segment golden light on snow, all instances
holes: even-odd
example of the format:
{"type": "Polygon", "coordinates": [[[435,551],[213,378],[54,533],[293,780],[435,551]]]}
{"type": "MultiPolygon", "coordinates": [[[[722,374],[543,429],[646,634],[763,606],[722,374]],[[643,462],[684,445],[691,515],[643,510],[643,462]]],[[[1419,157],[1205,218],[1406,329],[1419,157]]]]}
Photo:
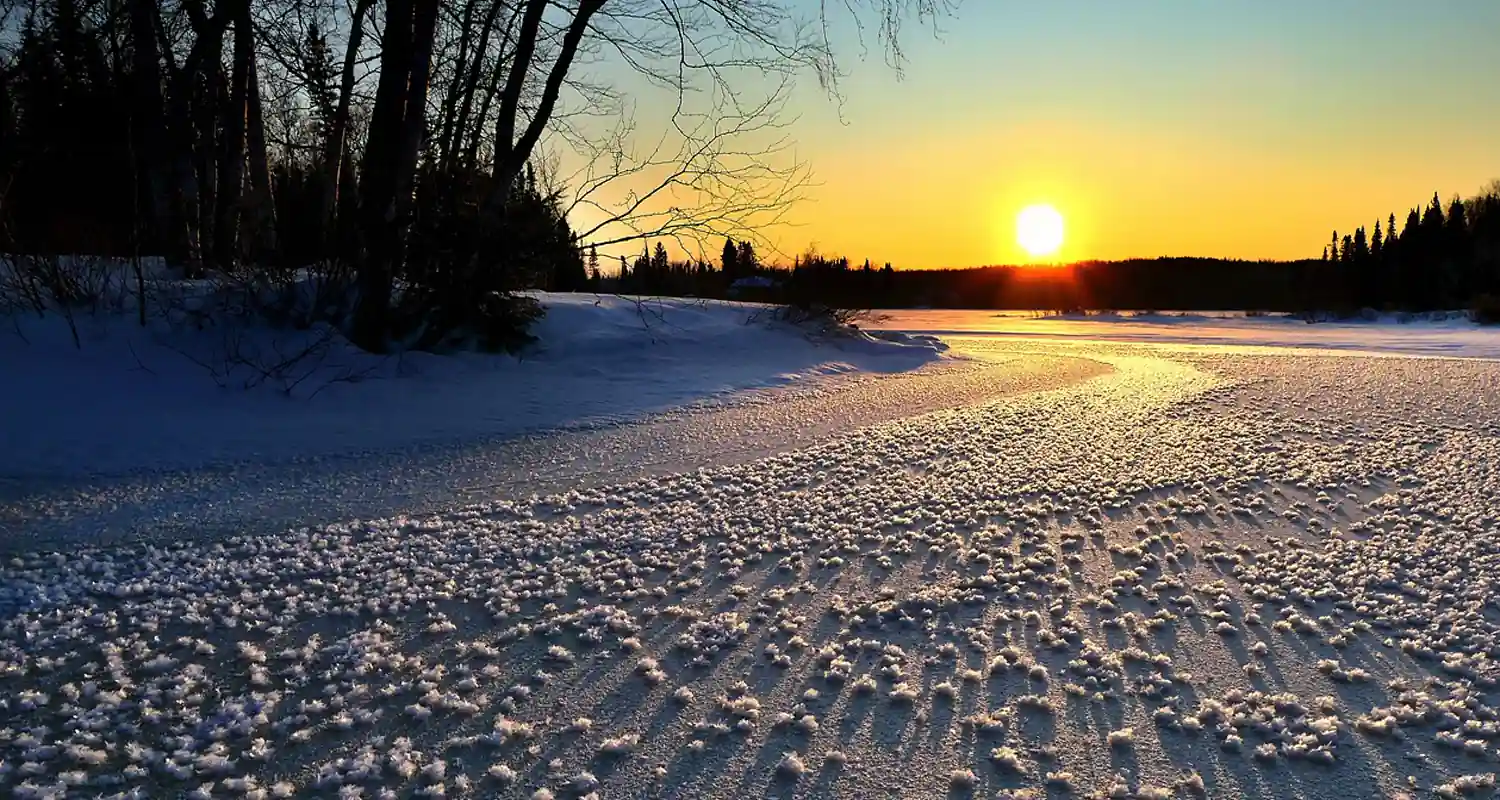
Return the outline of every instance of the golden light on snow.
{"type": "Polygon", "coordinates": [[[1016,218],[1016,234],[1017,242],[1031,257],[1044,257],[1056,254],[1063,244],[1065,227],[1061,213],[1051,205],[1043,204],[1035,204],[1022,209],[1016,218]]]}

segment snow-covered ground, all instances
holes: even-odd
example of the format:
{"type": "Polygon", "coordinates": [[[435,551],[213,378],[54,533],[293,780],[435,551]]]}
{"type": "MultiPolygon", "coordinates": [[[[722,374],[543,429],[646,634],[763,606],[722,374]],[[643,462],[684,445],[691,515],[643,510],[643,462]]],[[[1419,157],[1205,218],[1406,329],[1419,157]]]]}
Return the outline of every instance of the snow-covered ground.
{"type": "MultiPolygon", "coordinates": [[[[369,357],[337,342],[292,374],[303,379],[289,396],[273,381],[248,389],[220,387],[207,367],[219,367],[230,333],[171,337],[138,329],[130,319],[83,317],[81,349],[60,320],[20,319],[20,336],[0,330],[0,356],[8,379],[0,403],[0,550],[143,537],[169,539],[264,531],[354,517],[442,509],[501,492],[557,488],[751,458],[865,423],[1068,378],[1040,365],[1021,374],[943,358],[944,344],[922,336],[824,336],[770,321],[768,308],[751,304],[543,294],[549,312],[536,329],[540,343],[517,358],[479,354],[369,357]],[[899,389],[913,374],[949,387],[938,393],[899,389]],[[873,402],[850,402],[850,397],[879,395],[873,402]],[[691,427],[671,422],[690,413],[691,427]],[[819,410],[846,412],[819,420],[819,410]]],[[[246,336],[259,353],[297,353],[315,333],[252,331],[246,336]]]]}
{"type": "Polygon", "coordinates": [[[971,334],[944,337],[963,359],[894,376],[764,390],[758,401],[676,413],[631,425],[623,449],[766,435],[772,448],[693,469],[608,482],[598,475],[563,493],[523,497],[524,482],[467,507],[215,541],[161,541],[14,557],[0,572],[5,601],[27,609],[0,624],[0,785],[20,797],[46,793],[225,796],[724,797],[1474,797],[1492,794],[1500,751],[1500,392],[1500,362],[1278,349],[971,334]],[[844,419],[806,440],[770,432],[819,424],[820,402],[844,419]],[[881,404],[882,386],[911,401],[912,414],[860,411],[881,404]],[[1036,382],[1004,383],[1006,370],[1036,382]]]}
{"type": "MultiPolygon", "coordinates": [[[[781,386],[839,373],[911,370],[938,357],[931,340],[888,342],[865,338],[811,339],[802,331],[769,323],[765,307],[722,302],[559,294],[542,296],[548,312],[534,330],[540,342],[517,358],[484,354],[370,356],[336,340],[322,354],[288,370],[290,379],[262,381],[254,390],[220,386],[213,376],[239,347],[219,341],[215,331],[172,338],[138,329],[128,317],[81,318],[83,347],[75,347],[69,329],[58,319],[19,318],[16,334],[0,324],[0,361],[6,365],[6,385],[0,393],[0,447],[7,455],[2,474],[13,477],[68,477],[186,469],[245,462],[289,461],[512,436],[526,432],[605,424],[751,389],[781,386]]],[[[261,363],[275,363],[275,352],[293,355],[305,348],[313,333],[255,331],[246,336],[261,363]]],[[[247,369],[232,377],[242,385],[247,369]]]]}

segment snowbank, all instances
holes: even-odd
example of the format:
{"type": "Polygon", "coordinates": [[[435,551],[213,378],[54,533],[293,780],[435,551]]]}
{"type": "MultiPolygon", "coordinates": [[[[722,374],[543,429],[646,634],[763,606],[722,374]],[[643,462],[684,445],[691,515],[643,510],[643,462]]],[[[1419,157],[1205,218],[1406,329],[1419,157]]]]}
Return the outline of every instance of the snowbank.
{"type": "Polygon", "coordinates": [[[0,453],[0,479],[61,478],[189,469],[215,464],[310,459],[615,422],[695,402],[721,402],[736,393],[859,370],[904,371],[940,357],[941,344],[921,338],[886,341],[861,334],[835,339],[812,339],[797,329],[768,322],[766,307],[736,303],[583,295],[541,294],[548,313],[535,329],[539,343],[518,357],[479,354],[372,356],[323,331],[258,332],[232,340],[219,326],[170,336],[142,330],[122,315],[79,318],[80,348],[63,320],[20,317],[0,328],[0,453]],[[258,364],[296,355],[314,344],[318,354],[278,379],[256,380],[255,368],[243,365],[223,375],[224,348],[253,353],[258,364]]]}

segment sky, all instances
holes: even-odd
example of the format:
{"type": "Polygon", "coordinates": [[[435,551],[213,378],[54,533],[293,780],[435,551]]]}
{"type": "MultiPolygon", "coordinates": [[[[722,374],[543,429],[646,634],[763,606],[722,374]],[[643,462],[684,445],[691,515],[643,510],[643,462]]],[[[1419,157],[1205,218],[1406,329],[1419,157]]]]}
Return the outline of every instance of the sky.
{"type": "Polygon", "coordinates": [[[968,0],[934,29],[913,24],[903,32],[906,67],[898,76],[875,48],[864,54],[845,26],[834,33],[845,76],[834,99],[803,75],[791,96],[789,140],[816,181],[769,236],[785,254],[816,244],[818,250],[905,268],[968,266],[1033,260],[1016,244],[1015,215],[1028,204],[1050,203],[1064,215],[1068,236],[1055,261],[1171,255],[1278,259],[1316,257],[1334,229],[1345,231],[1425,202],[1433,193],[1470,195],[1500,175],[1500,7],[1496,0],[1141,0],[968,0]]]}

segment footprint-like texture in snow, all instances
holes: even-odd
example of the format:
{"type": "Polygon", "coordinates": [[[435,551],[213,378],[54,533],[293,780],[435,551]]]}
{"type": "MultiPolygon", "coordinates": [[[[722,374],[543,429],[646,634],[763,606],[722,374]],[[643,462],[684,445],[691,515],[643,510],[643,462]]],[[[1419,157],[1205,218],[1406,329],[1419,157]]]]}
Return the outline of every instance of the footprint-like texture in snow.
{"type": "Polygon", "coordinates": [[[13,556],[0,573],[6,603],[24,610],[0,622],[0,787],[15,797],[817,797],[1478,797],[1493,792],[1500,753],[1500,599],[1500,363],[1317,356],[975,339],[954,347],[1001,360],[1039,353],[1090,358],[1112,368],[1075,385],[884,422],[769,458],[550,496],[493,502],[430,516],[370,520],[209,542],[154,543],[13,556]]]}

